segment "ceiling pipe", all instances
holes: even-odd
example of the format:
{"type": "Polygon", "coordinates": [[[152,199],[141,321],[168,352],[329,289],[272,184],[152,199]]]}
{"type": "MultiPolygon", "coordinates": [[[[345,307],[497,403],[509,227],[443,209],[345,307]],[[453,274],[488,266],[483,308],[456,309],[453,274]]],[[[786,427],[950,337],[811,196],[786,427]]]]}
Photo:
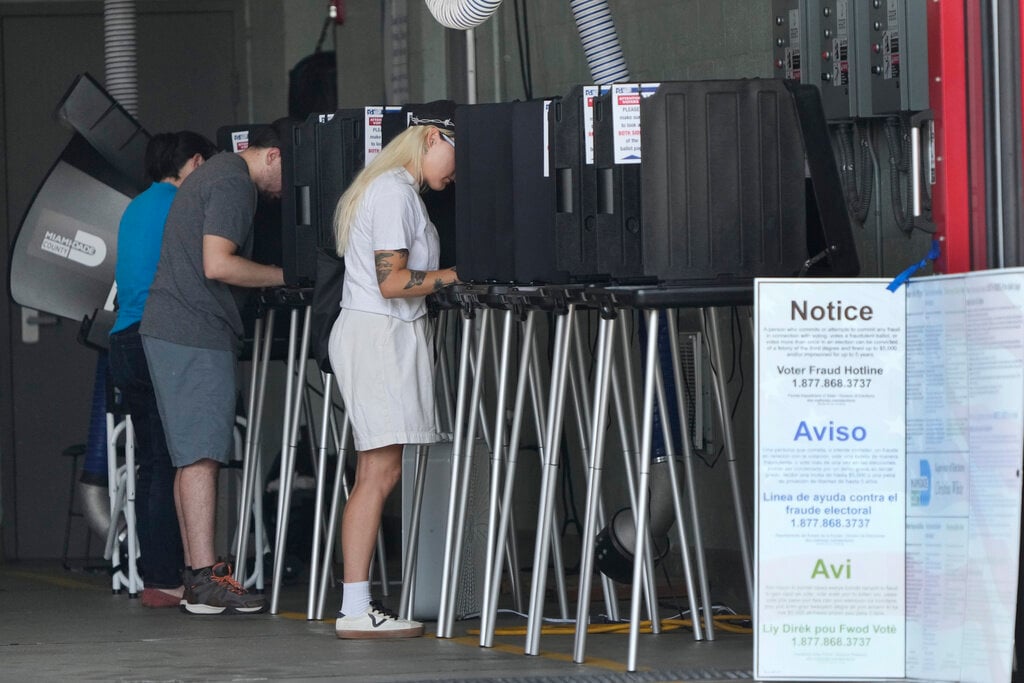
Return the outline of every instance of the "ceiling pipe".
{"type": "Polygon", "coordinates": [[[134,0],[104,0],[104,34],[105,82],[106,90],[115,99],[133,116],[137,116],[138,100],[136,34],[136,12],[134,0]]]}
{"type": "MultiPolygon", "coordinates": [[[[102,353],[98,360],[94,384],[85,462],[77,487],[83,517],[93,531],[102,538],[106,538],[111,524],[109,489],[116,482],[108,481],[107,472],[106,379],[106,356],[102,353]]],[[[136,42],[136,12],[134,0],[104,0],[104,37],[105,89],[132,117],[137,117],[138,109],[137,59],[136,42]]]]}
{"type": "Polygon", "coordinates": [[[570,4],[581,40],[593,83],[599,85],[629,81],[629,73],[611,13],[606,0],[571,0],[570,4]]]}
{"type": "MultiPolygon", "coordinates": [[[[582,43],[592,81],[596,84],[602,85],[629,80],[629,74],[610,9],[606,0],[571,0],[570,5],[582,43]]],[[[426,0],[427,7],[437,21],[448,28],[460,30],[470,30],[486,21],[500,6],[502,0],[426,0]]]]}
{"type": "Polygon", "coordinates": [[[500,7],[502,0],[426,0],[427,7],[436,20],[447,28],[459,30],[466,30],[471,29],[485,22],[500,7]]]}

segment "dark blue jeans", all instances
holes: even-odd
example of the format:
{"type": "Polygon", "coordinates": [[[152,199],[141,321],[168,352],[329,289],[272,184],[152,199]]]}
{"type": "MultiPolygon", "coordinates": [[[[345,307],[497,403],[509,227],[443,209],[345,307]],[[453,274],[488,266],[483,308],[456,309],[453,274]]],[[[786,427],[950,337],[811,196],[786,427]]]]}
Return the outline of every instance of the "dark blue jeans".
{"type": "Polygon", "coordinates": [[[111,335],[109,356],[110,370],[114,385],[120,390],[124,404],[123,409],[131,415],[135,433],[137,473],[136,486],[136,514],[141,555],[139,561],[145,585],[150,588],[173,588],[181,585],[180,573],[184,563],[182,543],[174,499],[174,483],[176,469],[171,462],[137,323],[127,328],[111,335]]]}

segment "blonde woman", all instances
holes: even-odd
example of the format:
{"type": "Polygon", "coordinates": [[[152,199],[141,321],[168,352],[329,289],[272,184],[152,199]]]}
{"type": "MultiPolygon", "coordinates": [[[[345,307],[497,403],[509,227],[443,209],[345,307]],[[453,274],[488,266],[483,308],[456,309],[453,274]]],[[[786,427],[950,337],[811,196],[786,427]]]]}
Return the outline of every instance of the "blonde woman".
{"type": "Polygon", "coordinates": [[[419,194],[428,188],[439,192],[455,179],[455,140],[452,128],[415,124],[396,137],[355,179],[340,200],[334,217],[339,256],[344,256],[346,267],[340,313],[329,336],[329,356],[352,426],[358,456],[355,483],[343,513],[341,535],[344,563],[343,601],[335,624],[338,638],[402,638],[422,635],[423,624],[401,618],[370,599],[369,570],[384,502],[400,479],[403,445],[436,442],[432,359],[427,326],[425,296],[458,280],[455,268],[439,270],[439,238],[419,194]]]}

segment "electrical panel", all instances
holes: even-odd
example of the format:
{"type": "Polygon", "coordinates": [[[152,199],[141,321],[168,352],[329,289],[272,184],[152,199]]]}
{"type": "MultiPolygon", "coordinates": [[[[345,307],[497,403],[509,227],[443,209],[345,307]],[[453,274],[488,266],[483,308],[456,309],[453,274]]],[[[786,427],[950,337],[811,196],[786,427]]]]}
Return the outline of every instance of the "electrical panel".
{"type": "Polygon", "coordinates": [[[807,73],[804,67],[807,45],[805,20],[800,0],[773,0],[772,7],[773,31],[772,42],[774,73],[777,78],[806,82],[807,73]]]}
{"type": "Polygon", "coordinates": [[[863,35],[866,22],[863,5],[871,0],[808,0],[808,17],[813,17],[817,24],[816,38],[818,49],[814,53],[821,58],[818,84],[822,92],[822,101],[827,119],[836,120],[871,115],[869,65],[862,41],[858,41],[858,35],[863,35]]]}
{"type": "Polygon", "coordinates": [[[928,108],[927,17],[926,0],[862,0],[867,15],[864,25],[867,32],[860,41],[869,55],[870,69],[869,81],[872,113],[878,115],[902,111],[920,111],[928,108]]]}
{"type": "Polygon", "coordinates": [[[827,119],[833,121],[880,116],[899,111],[920,111],[928,108],[926,0],[772,0],[772,30],[773,70],[775,77],[818,86],[827,119]]]}

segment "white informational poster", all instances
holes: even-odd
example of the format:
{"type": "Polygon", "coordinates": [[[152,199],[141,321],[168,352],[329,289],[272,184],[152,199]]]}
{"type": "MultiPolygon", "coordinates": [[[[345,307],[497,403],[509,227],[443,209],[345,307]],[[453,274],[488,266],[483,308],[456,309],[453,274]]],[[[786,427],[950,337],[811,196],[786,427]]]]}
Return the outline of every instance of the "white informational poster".
{"type": "Polygon", "coordinates": [[[582,109],[582,117],[585,142],[585,163],[592,166],[595,163],[594,152],[594,101],[598,96],[598,86],[583,86],[582,109]]]}
{"type": "Polygon", "coordinates": [[[641,164],[641,126],[640,103],[642,97],[647,97],[657,91],[659,83],[646,83],[642,84],[615,84],[611,86],[611,100],[613,131],[614,164],[641,164]]]}
{"type": "Polygon", "coordinates": [[[786,79],[801,81],[801,58],[800,47],[802,45],[800,9],[790,9],[788,13],[789,39],[784,51],[784,65],[786,79]]]}
{"type": "Polygon", "coordinates": [[[1022,448],[1024,444],[1024,268],[915,279],[889,293],[881,280],[758,280],[754,286],[758,323],[757,366],[755,675],[762,679],[829,680],[888,678],[989,683],[1011,680],[1020,536],[1022,448]],[[861,530],[853,515],[824,523],[837,531],[826,534],[820,519],[833,485],[852,513],[853,497],[867,494],[874,518],[861,530]],[[894,473],[887,449],[872,445],[880,421],[891,443],[902,448],[903,472],[894,473]],[[854,628],[867,616],[871,641],[838,640],[826,630],[831,622],[838,630],[854,628]],[[905,368],[889,363],[893,352],[905,357],[905,368]],[[905,544],[897,548],[898,524],[905,525],[905,544]],[[808,580],[804,565],[819,554],[818,560],[808,580]],[[830,548],[849,559],[834,564],[830,548]],[[894,492],[888,484],[897,478],[904,488],[894,492]],[[882,504],[895,494],[899,505],[882,504]],[[876,560],[888,557],[888,569],[876,560]]]}
{"type": "Polygon", "coordinates": [[[1024,431],[1024,271],[1013,269],[911,280],[906,290],[908,306],[908,416],[907,677],[920,679],[985,683],[1010,680],[1017,585],[1021,491],[1021,453],[1024,431]]]}
{"type": "Polygon", "coordinates": [[[248,148],[249,137],[249,133],[246,129],[242,131],[235,131],[231,132],[231,151],[235,153],[241,152],[248,148]]]}
{"type": "Polygon", "coordinates": [[[383,146],[383,136],[382,127],[384,107],[378,106],[368,106],[363,110],[365,111],[364,132],[364,165],[368,165],[380,152],[383,146]]]}
{"type": "Polygon", "coordinates": [[[552,100],[544,100],[543,109],[542,133],[543,177],[550,177],[550,135],[549,114],[552,100]]]}
{"type": "Polygon", "coordinates": [[[754,286],[757,317],[756,496],[755,521],[757,532],[755,674],[758,678],[789,680],[900,678],[904,677],[905,421],[905,297],[885,290],[886,280],[776,280],[758,280],[754,286]]]}

